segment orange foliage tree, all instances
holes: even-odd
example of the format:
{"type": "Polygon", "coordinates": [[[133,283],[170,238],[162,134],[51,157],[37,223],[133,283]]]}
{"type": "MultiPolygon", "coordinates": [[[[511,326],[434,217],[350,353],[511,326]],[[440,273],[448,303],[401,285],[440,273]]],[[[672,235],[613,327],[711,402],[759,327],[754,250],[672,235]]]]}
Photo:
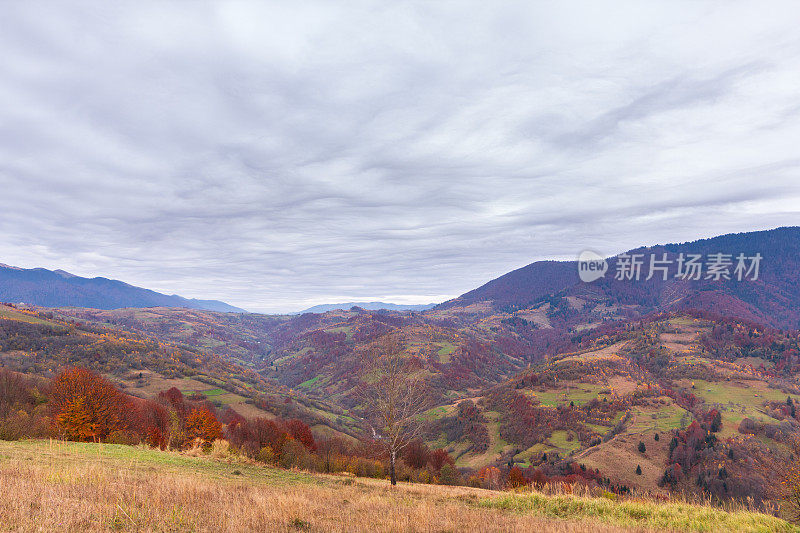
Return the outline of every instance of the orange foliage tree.
{"type": "Polygon", "coordinates": [[[114,431],[126,429],[125,414],[127,399],[113,384],[101,376],[85,368],[76,367],[63,370],[53,381],[51,388],[50,403],[56,425],[68,439],[84,441],[101,441],[114,431]]]}
{"type": "Polygon", "coordinates": [[[477,476],[483,486],[487,488],[496,490],[501,488],[502,474],[499,468],[492,466],[486,466],[478,471],[477,476]]]}
{"type": "Polygon", "coordinates": [[[213,413],[208,408],[193,408],[189,414],[186,421],[187,432],[190,438],[195,439],[200,439],[205,443],[209,443],[222,437],[222,426],[213,413]]]}

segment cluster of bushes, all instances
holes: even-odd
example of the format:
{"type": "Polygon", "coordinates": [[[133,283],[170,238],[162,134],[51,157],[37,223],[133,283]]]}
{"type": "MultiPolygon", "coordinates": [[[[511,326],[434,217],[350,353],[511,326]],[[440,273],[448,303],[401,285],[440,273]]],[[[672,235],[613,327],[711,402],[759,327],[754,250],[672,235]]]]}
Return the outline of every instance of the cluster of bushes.
{"type": "Polygon", "coordinates": [[[669,485],[674,488],[689,474],[696,471],[699,464],[705,459],[715,454],[715,449],[719,443],[715,434],[722,426],[720,413],[716,409],[712,409],[693,421],[687,428],[679,430],[673,430],[669,448],[669,465],[665,471],[659,483],[663,486],[669,485]]]}
{"type": "Polygon", "coordinates": [[[757,436],[762,436],[780,442],[793,445],[800,426],[795,419],[789,419],[776,423],[772,423],[755,420],[746,417],[740,423],[738,427],[738,432],[742,434],[757,436]]]}
{"type": "Polygon", "coordinates": [[[225,427],[225,437],[238,452],[254,460],[268,464],[285,468],[296,467],[311,471],[330,473],[341,473],[346,472],[357,476],[383,478],[385,473],[383,463],[376,455],[376,450],[357,442],[349,442],[343,439],[334,437],[319,441],[315,439],[309,427],[299,419],[288,420],[260,418],[246,419],[234,411],[227,410],[221,414],[225,427]]]}
{"type": "Polygon", "coordinates": [[[0,368],[0,440],[15,440],[30,436],[50,436],[52,428],[47,401],[44,391],[47,385],[43,380],[32,378],[0,368]]]}
{"type": "MultiPolygon", "coordinates": [[[[335,437],[317,441],[308,425],[298,419],[262,418],[247,419],[229,408],[219,410],[202,396],[186,396],[176,388],[163,391],[153,400],[145,400],[124,394],[107,379],[88,369],[73,367],[62,371],[49,383],[0,368],[0,438],[7,440],[53,436],[76,441],[105,442],[130,445],[143,444],[164,449],[198,449],[209,452],[223,442],[229,454],[236,454],[270,465],[330,473],[349,473],[356,476],[384,478],[386,469],[382,448],[373,443],[335,437]]],[[[422,441],[414,441],[405,448],[398,466],[398,479],[429,483],[460,484],[462,480],[452,458],[445,450],[430,450],[422,441]]]]}
{"type": "Polygon", "coordinates": [[[444,417],[432,423],[428,430],[428,435],[434,439],[444,434],[448,442],[456,442],[464,438],[472,442],[472,449],[477,452],[485,452],[489,445],[489,435],[486,426],[487,420],[472,400],[463,400],[458,403],[455,416],[444,417]]]}
{"type": "MultiPolygon", "coordinates": [[[[611,400],[604,398],[602,400],[594,399],[582,405],[568,404],[560,404],[556,407],[541,406],[534,398],[515,389],[497,389],[488,396],[489,408],[501,413],[500,433],[504,440],[514,443],[524,448],[528,448],[549,438],[555,430],[563,430],[568,432],[568,439],[577,439],[584,446],[594,446],[601,442],[603,436],[586,424],[596,424],[606,426],[612,424],[618,413],[628,411],[631,406],[641,403],[646,397],[659,395],[659,390],[639,390],[624,397],[616,397],[611,400]]],[[[623,420],[616,432],[622,431],[627,420],[623,420]]],[[[609,436],[616,434],[613,430],[609,436]]]]}
{"type": "Polygon", "coordinates": [[[702,334],[699,341],[705,349],[716,358],[730,361],[742,357],[750,357],[761,358],[778,363],[780,359],[780,354],[789,350],[797,350],[798,346],[796,338],[789,337],[786,333],[742,320],[721,319],[714,323],[710,332],[702,334]]]}
{"type": "Polygon", "coordinates": [[[617,494],[625,494],[630,491],[629,487],[612,483],[609,478],[603,476],[598,469],[591,469],[582,464],[567,460],[559,460],[556,455],[548,461],[545,455],[545,460],[536,466],[532,465],[524,468],[515,465],[511,465],[503,469],[493,466],[486,466],[468,478],[467,485],[475,487],[497,490],[510,489],[515,489],[528,486],[540,489],[548,485],[558,485],[569,487],[576,485],[592,488],[597,488],[617,494]]]}
{"type": "MultiPolygon", "coordinates": [[[[206,401],[189,401],[175,388],[161,393],[156,400],[145,400],[124,394],[108,380],[91,370],[78,367],[63,369],[49,384],[44,384],[43,393],[37,388],[29,388],[18,396],[35,396],[40,403],[39,412],[47,424],[40,426],[40,431],[33,427],[16,437],[30,437],[53,436],[70,440],[132,444],[146,443],[152,446],[164,448],[183,448],[193,444],[208,445],[215,440],[223,437],[222,428],[213,405],[206,401]]],[[[0,375],[10,376],[14,379],[30,379],[6,370],[0,370],[0,375]]]]}
{"type": "Polygon", "coordinates": [[[798,409],[797,401],[788,396],[785,402],[777,401],[768,401],[764,403],[767,410],[767,415],[774,419],[782,422],[792,427],[796,428],[800,426],[800,409],[798,409]]]}
{"type": "Polygon", "coordinates": [[[432,450],[425,444],[421,440],[417,439],[408,444],[402,451],[398,467],[398,479],[408,481],[449,485],[463,485],[462,475],[456,468],[454,459],[443,449],[432,450]]]}

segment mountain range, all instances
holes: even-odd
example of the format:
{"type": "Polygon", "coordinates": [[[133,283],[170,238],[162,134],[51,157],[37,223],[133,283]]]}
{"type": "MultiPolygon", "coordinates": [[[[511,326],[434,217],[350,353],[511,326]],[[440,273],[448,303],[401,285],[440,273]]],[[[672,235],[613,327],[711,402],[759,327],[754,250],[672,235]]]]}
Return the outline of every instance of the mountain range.
{"type": "MultiPolygon", "coordinates": [[[[437,305],[404,305],[381,302],[354,302],[316,305],[297,313],[323,313],[355,307],[366,310],[412,311],[436,314],[476,315],[546,308],[562,306],[561,315],[567,326],[638,316],[659,310],[696,309],[710,310],[782,328],[799,328],[800,321],[800,227],[783,227],[772,230],[732,234],[690,242],[643,247],[605,259],[609,269],[604,277],[590,283],[580,281],[577,261],[539,261],[508,273],[458,297],[437,305]],[[704,273],[696,279],[680,278],[678,261],[681,256],[698,255],[705,261],[715,254],[723,254],[730,264],[725,277],[715,278],[704,273]],[[761,258],[757,279],[738,280],[734,274],[736,259],[740,254],[749,258],[759,254],[761,258]],[[636,255],[642,259],[640,279],[617,279],[624,258],[636,255]],[[648,270],[652,258],[669,261],[667,271],[651,277],[648,270]]],[[[168,295],[102,277],[88,278],[76,276],[62,270],[24,269],[0,264],[0,301],[23,303],[47,307],[76,307],[102,309],[170,307],[242,313],[246,311],[221,301],[189,299],[176,295],[168,295]]]]}
{"type": "Polygon", "coordinates": [[[166,295],[151,290],[133,286],[126,283],[101,277],[89,278],[77,276],[61,270],[52,271],[42,268],[26,269],[0,264],[0,301],[16,303],[23,303],[47,307],[82,307],[100,309],[163,307],[180,307],[192,309],[202,309],[223,312],[244,312],[246,311],[220,301],[210,300],[189,299],[174,295],[166,295]]]}
{"type": "Polygon", "coordinates": [[[350,303],[326,304],[315,305],[298,313],[298,314],[311,313],[323,313],[335,310],[347,310],[355,307],[367,310],[415,311],[423,311],[433,307],[437,304],[399,304],[380,302],[348,302],[350,303]]]}

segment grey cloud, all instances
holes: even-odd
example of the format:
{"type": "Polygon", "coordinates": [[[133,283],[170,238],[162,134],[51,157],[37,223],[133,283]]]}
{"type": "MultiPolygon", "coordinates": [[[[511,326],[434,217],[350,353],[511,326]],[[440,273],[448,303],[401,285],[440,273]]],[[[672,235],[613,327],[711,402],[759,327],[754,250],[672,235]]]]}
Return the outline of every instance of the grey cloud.
{"type": "Polygon", "coordinates": [[[622,121],[636,121],[653,114],[670,110],[699,107],[727,94],[734,83],[749,76],[753,76],[768,69],[766,62],[755,62],[736,67],[715,75],[709,79],[694,79],[686,75],[656,82],[653,86],[644,88],[640,94],[635,94],[630,102],[609,111],[584,126],[580,131],[558,136],[555,140],[556,144],[584,150],[616,133],[622,121]]]}

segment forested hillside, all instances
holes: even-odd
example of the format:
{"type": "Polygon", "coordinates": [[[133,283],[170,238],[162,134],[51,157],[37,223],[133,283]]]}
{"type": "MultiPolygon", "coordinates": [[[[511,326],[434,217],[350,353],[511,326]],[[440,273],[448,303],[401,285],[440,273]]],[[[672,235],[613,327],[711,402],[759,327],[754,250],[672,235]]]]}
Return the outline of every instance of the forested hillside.
{"type": "Polygon", "coordinates": [[[205,398],[219,407],[230,407],[245,416],[282,416],[286,418],[298,417],[324,432],[356,433],[360,429],[346,421],[337,425],[337,415],[343,411],[320,400],[313,400],[274,381],[225,358],[220,357],[203,348],[180,345],[138,332],[56,317],[51,311],[22,309],[4,305],[0,307],[0,364],[7,369],[37,378],[51,378],[65,368],[82,367],[105,376],[128,394],[145,399],[150,399],[173,387],[192,397],[205,398]]]}

